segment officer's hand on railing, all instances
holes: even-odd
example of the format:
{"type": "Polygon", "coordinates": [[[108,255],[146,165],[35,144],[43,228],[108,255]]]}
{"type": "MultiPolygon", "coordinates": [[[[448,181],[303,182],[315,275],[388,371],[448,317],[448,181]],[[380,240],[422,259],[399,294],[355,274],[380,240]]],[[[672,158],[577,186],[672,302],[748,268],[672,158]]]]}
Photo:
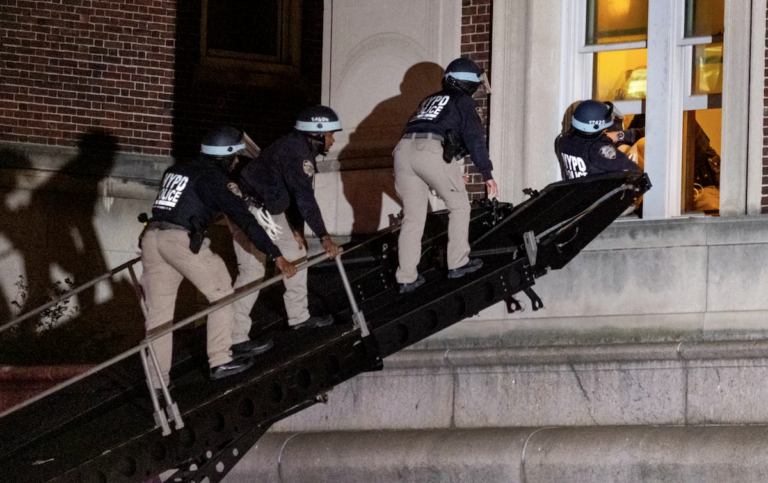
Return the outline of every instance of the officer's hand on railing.
{"type": "Polygon", "coordinates": [[[301,249],[306,248],[306,241],[302,233],[296,230],[292,230],[293,235],[298,244],[298,247],[301,251],[301,249]]]}
{"type": "Polygon", "coordinates": [[[281,271],[286,278],[290,278],[297,274],[297,269],[295,265],[291,262],[287,261],[284,257],[280,256],[275,259],[275,263],[277,268],[281,271]]]}
{"type": "Polygon", "coordinates": [[[339,246],[333,241],[329,235],[327,235],[321,239],[322,246],[325,252],[330,258],[336,258],[339,253],[339,246]]]}
{"type": "Polygon", "coordinates": [[[487,197],[490,199],[498,198],[498,186],[495,180],[491,179],[486,181],[487,193],[487,197]]]}

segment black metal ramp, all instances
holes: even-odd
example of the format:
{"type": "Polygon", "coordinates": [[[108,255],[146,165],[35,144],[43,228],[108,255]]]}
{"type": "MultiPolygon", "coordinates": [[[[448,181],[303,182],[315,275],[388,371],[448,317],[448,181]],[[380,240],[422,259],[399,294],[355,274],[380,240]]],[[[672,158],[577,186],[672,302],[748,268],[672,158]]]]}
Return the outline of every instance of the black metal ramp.
{"type": "Polygon", "coordinates": [[[380,369],[382,357],[390,355],[496,303],[528,289],[548,270],[564,266],[651,186],[646,176],[621,173],[552,184],[520,205],[485,203],[474,208],[469,232],[473,253],[484,260],[483,269],[457,280],[445,278],[444,253],[446,242],[447,213],[430,214],[419,271],[424,274],[428,282],[412,294],[399,295],[394,275],[397,264],[397,230],[381,234],[343,259],[355,296],[372,332],[366,339],[353,327],[352,314],[334,262],[325,262],[310,269],[311,310],[321,309],[335,314],[337,324],[325,329],[293,332],[284,330],[280,286],[263,291],[253,313],[255,321],[252,337],[272,336],[276,347],[258,358],[257,366],[245,373],[218,381],[209,381],[202,329],[177,331],[175,339],[172,394],[181,411],[185,427],[164,437],[154,423],[152,407],[138,356],[131,358],[40,401],[0,419],[0,464],[3,482],[140,482],[170,469],[179,469],[171,481],[217,483],[273,423],[323,400],[326,391],[363,372],[380,369]]]}

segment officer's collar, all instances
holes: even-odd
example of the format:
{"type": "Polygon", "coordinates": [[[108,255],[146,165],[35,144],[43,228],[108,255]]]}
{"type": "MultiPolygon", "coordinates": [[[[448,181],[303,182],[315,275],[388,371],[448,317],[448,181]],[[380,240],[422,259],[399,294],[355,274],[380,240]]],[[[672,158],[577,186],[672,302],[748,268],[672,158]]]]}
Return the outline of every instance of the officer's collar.
{"type": "Polygon", "coordinates": [[[310,137],[305,135],[299,131],[298,130],[294,130],[294,135],[298,136],[304,140],[311,151],[313,155],[313,159],[317,156],[319,155],[319,151],[313,141],[310,137]]]}

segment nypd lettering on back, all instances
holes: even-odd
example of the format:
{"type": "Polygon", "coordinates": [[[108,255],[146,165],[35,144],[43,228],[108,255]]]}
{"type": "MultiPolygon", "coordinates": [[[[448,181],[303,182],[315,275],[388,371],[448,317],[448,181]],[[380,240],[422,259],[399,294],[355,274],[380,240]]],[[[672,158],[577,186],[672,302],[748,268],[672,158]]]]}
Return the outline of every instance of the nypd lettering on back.
{"type": "Polygon", "coordinates": [[[172,173],[166,173],[163,180],[162,186],[154,203],[154,207],[161,209],[169,210],[174,208],[178,202],[183,191],[186,187],[188,183],[188,177],[172,173]]]}
{"type": "Polygon", "coordinates": [[[435,120],[438,115],[439,115],[450,100],[450,95],[437,95],[426,98],[422,101],[417,110],[409,122],[422,121],[426,120],[431,121],[435,120]]]}
{"type": "Polygon", "coordinates": [[[580,177],[584,177],[588,175],[586,165],[583,159],[579,157],[563,153],[562,155],[566,170],[566,175],[568,179],[572,179],[580,177]]]}

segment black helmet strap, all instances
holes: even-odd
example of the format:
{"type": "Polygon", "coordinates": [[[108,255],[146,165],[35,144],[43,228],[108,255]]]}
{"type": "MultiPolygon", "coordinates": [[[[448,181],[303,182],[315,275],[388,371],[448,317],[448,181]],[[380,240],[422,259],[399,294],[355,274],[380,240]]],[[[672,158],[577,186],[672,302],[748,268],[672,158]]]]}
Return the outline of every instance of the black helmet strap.
{"type": "Polygon", "coordinates": [[[297,131],[297,132],[301,133],[309,140],[313,147],[317,150],[319,154],[324,156],[328,154],[326,147],[326,140],[325,133],[321,132],[297,131]]]}
{"type": "Polygon", "coordinates": [[[451,76],[448,76],[443,79],[443,87],[452,87],[458,89],[467,94],[471,97],[476,92],[480,85],[480,83],[468,81],[463,81],[455,78],[451,76]]]}

